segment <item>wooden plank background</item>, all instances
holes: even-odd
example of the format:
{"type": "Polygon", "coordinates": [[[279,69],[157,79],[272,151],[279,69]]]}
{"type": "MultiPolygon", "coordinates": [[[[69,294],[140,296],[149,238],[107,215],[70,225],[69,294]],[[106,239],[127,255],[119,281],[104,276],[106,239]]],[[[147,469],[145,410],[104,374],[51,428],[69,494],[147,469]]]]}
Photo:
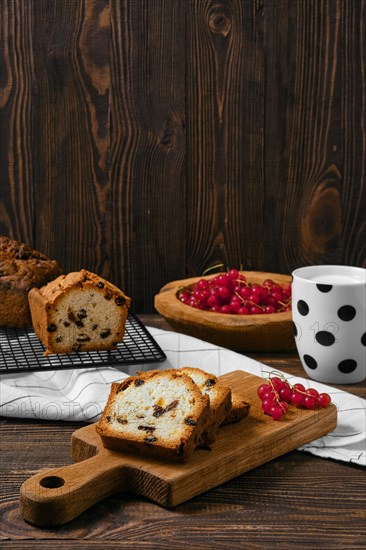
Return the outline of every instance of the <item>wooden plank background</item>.
{"type": "Polygon", "coordinates": [[[24,241],[58,259],[66,272],[86,267],[113,281],[133,297],[135,312],[153,312],[153,295],[169,280],[197,275],[216,262],[249,269],[288,273],[301,265],[331,263],[365,266],[366,62],[366,1],[339,0],[32,0],[0,0],[0,233],[24,241]]]}

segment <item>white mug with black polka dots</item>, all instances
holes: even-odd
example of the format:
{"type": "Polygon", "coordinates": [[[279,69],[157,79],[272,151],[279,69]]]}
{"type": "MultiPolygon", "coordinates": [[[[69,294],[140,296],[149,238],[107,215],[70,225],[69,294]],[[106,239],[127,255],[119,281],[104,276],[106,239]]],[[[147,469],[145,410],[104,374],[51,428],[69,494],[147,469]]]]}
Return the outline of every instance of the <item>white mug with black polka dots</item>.
{"type": "Polygon", "coordinates": [[[298,352],[305,371],[309,377],[320,382],[338,384],[352,384],[362,382],[366,377],[366,316],[365,312],[366,292],[366,270],[358,267],[335,265],[320,265],[300,268],[293,271],[292,296],[292,313],[295,339],[298,352]]]}

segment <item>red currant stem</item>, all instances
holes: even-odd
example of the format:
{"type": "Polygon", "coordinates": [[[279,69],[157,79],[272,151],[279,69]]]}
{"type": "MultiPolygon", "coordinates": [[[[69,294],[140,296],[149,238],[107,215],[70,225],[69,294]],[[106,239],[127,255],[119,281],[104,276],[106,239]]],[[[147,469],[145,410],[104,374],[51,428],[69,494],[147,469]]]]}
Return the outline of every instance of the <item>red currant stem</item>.
{"type": "Polygon", "coordinates": [[[282,302],[280,301],[278,302],[282,307],[277,311],[281,312],[282,310],[290,305],[292,300],[291,301],[291,297],[287,302],[282,302]]]}
{"type": "Polygon", "coordinates": [[[261,306],[260,304],[257,304],[249,300],[247,300],[247,303],[258,307],[263,310],[265,309],[265,306],[261,306]]]}
{"type": "Polygon", "coordinates": [[[248,281],[240,279],[241,278],[235,279],[235,282],[240,284],[238,285],[247,286],[247,287],[251,286],[251,282],[250,284],[248,281]]]}
{"type": "MultiPolygon", "coordinates": [[[[295,388],[290,384],[291,389],[295,389],[296,392],[301,394],[305,396],[309,396],[309,395],[306,390],[304,391],[300,390],[297,388],[295,388]]],[[[313,396],[312,394],[311,398],[312,396],[315,400],[315,401],[319,402],[319,396],[313,396]]]]}
{"type": "Polygon", "coordinates": [[[278,403],[282,410],[283,410],[284,414],[286,414],[287,410],[286,412],[286,408],[285,408],[280,400],[278,400],[278,403]]]}
{"type": "Polygon", "coordinates": [[[279,395],[273,384],[272,380],[270,378],[269,380],[270,384],[275,395],[275,400],[279,406],[280,406],[284,413],[285,415],[287,411],[285,408],[282,404],[280,398],[279,400],[279,395]]]}
{"type": "MultiPolygon", "coordinates": [[[[270,377],[272,376],[276,376],[280,378],[284,381],[287,382],[292,390],[295,389],[295,391],[304,395],[308,396],[308,395],[306,391],[307,390],[303,391],[293,387],[295,386],[291,384],[287,379],[284,374],[281,373],[277,371],[272,371],[268,373],[270,377]]],[[[272,388],[275,393],[276,393],[276,390],[274,388],[274,386],[270,378],[269,377],[269,381],[272,388]]]]}
{"type": "MultiPolygon", "coordinates": [[[[308,394],[306,390],[304,391],[297,389],[299,388],[294,388],[294,385],[289,382],[283,374],[277,371],[272,371],[268,374],[271,376],[271,375],[275,375],[281,378],[283,381],[287,382],[292,390],[295,389],[295,391],[303,395],[308,396],[308,394]]],[[[269,379],[271,385],[273,389],[274,389],[272,381],[269,379]]],[[[317,397],[313,396],[315,399],[317,399],[317,397]]]]}
{"type": "Polygon", "coordinates": [[[269,375],[269,377],[278,377],[282,379],[283,381],[287,382],[287,379],[283,373],[274,370],[274,371],[267,372],[265,373],[269,375]]]}
{"type": "Polygon", "coordinates": [[[208,274],[211,271],[215,269],[222,268],[224,267],[224,265],[223,263],[219,263],[206,269],[202,274],[202,276],[204,276],[208,274]]]}

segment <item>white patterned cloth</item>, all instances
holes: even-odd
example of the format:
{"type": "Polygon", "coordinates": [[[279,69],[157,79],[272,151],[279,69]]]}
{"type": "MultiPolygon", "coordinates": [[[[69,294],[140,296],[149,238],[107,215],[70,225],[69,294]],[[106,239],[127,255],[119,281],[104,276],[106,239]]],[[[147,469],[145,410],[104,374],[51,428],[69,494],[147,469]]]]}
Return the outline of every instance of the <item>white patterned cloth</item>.
{"type": "MultiPolygon", "coordinates": [[[[115,367],[106,367],[38,372],[3,375],[0,378],[0,415],[17,418],[91,422],[98,420],[108,398],[111,383],[123,379],[139,370],[144,371],[154,369],[178,368],[185,365],[201,368],[216,375],[220,375],[236,370],[242,370],[258,376],[266,377],[271,368],[257,361],[232,351],[178,333],[147,327],[147,329],[168,357],[163,363],[136,365],[119,370],[115,367]]],[[[329,393],[338,410],[338,424],[334,431],[298,449],[319,456],[366,466],[366,401],[361,398],[327,385],[283,373],[291,384],[301,382],[306,387],[315,387],[318,391],[329,393]]]]}

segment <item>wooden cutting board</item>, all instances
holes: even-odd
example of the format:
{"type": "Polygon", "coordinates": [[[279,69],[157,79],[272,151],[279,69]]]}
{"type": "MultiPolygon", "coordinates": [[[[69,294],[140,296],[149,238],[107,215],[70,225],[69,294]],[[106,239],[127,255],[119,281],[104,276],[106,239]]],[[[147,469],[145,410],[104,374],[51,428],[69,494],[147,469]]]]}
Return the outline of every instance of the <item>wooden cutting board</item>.
{"type": "Polygon", "coordinates": [[[68,522],[99,501],[115,493],[128,492],[141,495],[164,507],[173,507],[226,481],[326,434],[336,428],[337,413],[335,405],[313,411],[290,407],[286,416],[277,422],[262,413],[259,399],[256,392],[263,379],[241,371],[235,371],[219,378],[252,403],[249,416],[237,423],[220,428],[218,437],[211,450],[197,449],[186,463],[180,464],[145,458],[105,449],[95,429],[95,424],[88,425],[73,433],[71,443],[71,455],[77,463],[46,471],[33,476],[23,483],[20,494],[21,514],[26,521],[37,526],[59,525],[68,522]]]}

